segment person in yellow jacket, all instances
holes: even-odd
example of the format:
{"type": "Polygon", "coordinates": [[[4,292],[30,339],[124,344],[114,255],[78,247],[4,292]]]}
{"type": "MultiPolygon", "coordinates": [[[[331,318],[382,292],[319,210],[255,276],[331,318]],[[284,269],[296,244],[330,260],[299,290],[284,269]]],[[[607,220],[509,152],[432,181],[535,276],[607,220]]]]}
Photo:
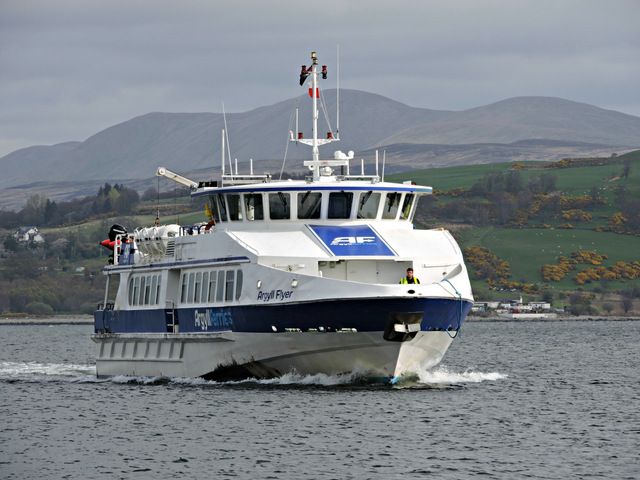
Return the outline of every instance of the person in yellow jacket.
{"type": "Polygon", "coordinates": [[[419,279],[413,276],[413,269],[408,267],[407,271],[407,275],[401,279],[400,284],[420,284],[420,283],[419,279]]]}

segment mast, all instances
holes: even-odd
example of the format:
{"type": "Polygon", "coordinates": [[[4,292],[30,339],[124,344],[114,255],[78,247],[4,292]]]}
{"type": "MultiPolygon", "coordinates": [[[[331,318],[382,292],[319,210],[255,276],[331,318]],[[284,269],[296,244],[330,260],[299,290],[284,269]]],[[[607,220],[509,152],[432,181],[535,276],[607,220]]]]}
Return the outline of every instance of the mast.
{"type": "Polygon", "coordinates": [[[291,141],[296,141],[308,145],[312,147],[312,160],[303,162],[313,173],[313,182],[320,181],[321,176],[326,177],[332,175],[334,166],[348,166],[349,159],[353,158],[353,154],[347,155],[341,152],[335,152],[335,159],[331,160],[320,160],[319,155],[319,146],[339,140],[339,138],[334,138],[330,131],[327,135],[327,138],[318,139],[318,120],[319,116],[318,105],[319,90],[318,77],[321,73],[323,79],[327,78],[327,67],[323,65],[321,71],[318,71],[318,60],[315,52],[311,52],[312,65],[308,68],[303,64],[300,76],[300,84],[302,87],[311,75],[309,93],[312,99],[312,139],[307,139],[303,138],[301,133],[298,134],[298,138],[293,138],[293,132],[290,132],[291,141]]]}

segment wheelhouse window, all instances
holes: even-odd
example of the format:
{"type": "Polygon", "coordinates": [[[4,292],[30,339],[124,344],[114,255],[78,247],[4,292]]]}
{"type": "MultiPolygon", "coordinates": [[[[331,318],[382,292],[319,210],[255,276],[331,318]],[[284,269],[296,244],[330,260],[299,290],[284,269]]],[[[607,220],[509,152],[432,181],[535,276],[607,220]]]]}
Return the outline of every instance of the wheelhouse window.
{"type": "Polygon", "coordinates": [[[242,220],[242,215],[240,195],[238,194],[226,194],[229,213],[229,217],[231,221],[235,221],[242,220]]]}
{"type": "Polygon", "coordinates": [[[221,218],[220,211],[218,206],[217,195],[213,195],[209,197],[208,205],[211,213],[212,218],[215,222],[219,222],[221,218]]]}
{"type": "Polygon", "coordinates": [[[413,204],[413,202],[415,195],[413,194],[407,194],[406,193],[401,212],[400,217],[401,220],[410,220],[411,213],[413,204]]]}
{"type": "Polygon", "coordinates": [[[377,215],[378,207],[380,202],[381,194],[376,192],[370,191],[360,193],[358,205],[358,209],[357,218],[368,219],[375,219],[377,215]]]}
{"type": "Polygon", "coordinates": [[[262,194],[245,194],[244,196],[246,216],[247,220],[251,221],[256,220],[264,220],[264,214],[263,199],[262,194]]]}
{"type": "Polygon", "coordinates": [[[386,197],[384,208],[382,214],[382,219],[396,219],[402,195],[399,193],[388,193],[386,197]]]}
{"type": "Polygon", "coordinates": [[[290,219],[290,204],[291,206],[290,194],[281,192],[276,193],[269,193],[269,207],[270,219],[273,220],[290,219]]]}
{"type": "Polygon", "coordinates": [[[329,196],[328,212],[327,215],[329,219],[346,219],[350,218],[353,199],[353,192],[331,192],[329,196]]]}
{"type": "Polygon", "coordinates": [[[320,219],[322,194],[319,192],[306,192],[297,194],[298,201],[297,205],[298,209],[298,219],[320,219]]]}
{"type": "Polygon", "coordinates": [[[216,194],[215,196],[214,196],[216,200],[215,202],[218,206],[219,207],[220,221],[226,222],[227,220],[227,211],[225,203],[224,197],[225,196],[216,194]]]}

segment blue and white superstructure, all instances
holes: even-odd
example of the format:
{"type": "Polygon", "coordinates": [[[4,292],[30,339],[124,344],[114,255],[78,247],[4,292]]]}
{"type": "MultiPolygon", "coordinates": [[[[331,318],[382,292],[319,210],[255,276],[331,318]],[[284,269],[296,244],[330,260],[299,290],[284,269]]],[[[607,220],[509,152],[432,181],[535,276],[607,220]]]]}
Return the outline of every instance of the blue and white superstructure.
{"type": "Polygon", "coordinates": [[[337,140],[331,134],[325,139],[317,138],[317,93],[319,76],[326,76],[326,70],[319,70],[314,52],[311,66],[302,70],[301,85],[308,81],[313,102],[313,137],[292,139],[312,146],[312,160],[305,162],[312,174],[304,181],[273,181],[270,176],[227,174],[219,182],[193,182],[161,167],[156,173],[191,186],[192,196],[206,198],[207,222],[193,226],[165,225],[138,229],[132,233],[113,227],[109,237],[114,250],[113,263],[106,267],[107,285],[104,301],[95,313],[96,369],[99,377],[118,375],[221,378],[274,377],[291,372],[302,374],[334,374],[355,372],[392,381],[440,362],[474,302],[461,251],[450,233],[442,229],[416,230],[412,222],[419,197],[431,194],[431,187],[383,182],[378,175],[350,175],[351,153],[336,152],[331,160],[320,160],[318,146],[337,140]],[[399,284],[410,266],[421,284],[399,284]]]}

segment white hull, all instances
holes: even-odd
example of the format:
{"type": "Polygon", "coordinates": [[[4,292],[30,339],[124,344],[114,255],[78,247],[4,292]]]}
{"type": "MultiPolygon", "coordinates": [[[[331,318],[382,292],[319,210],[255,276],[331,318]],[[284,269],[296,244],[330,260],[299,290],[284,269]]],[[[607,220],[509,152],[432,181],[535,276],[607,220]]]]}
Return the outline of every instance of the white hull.
{"type": "Polygon", "coordinates": [[[383,339],[383,332],[321,333],[301,333],[296,332],[272,334],[223,332],[215,334],[96,334],[92,338],[97,344],[96,367],[98,377],[120,375],[145,376],[228,378],[252,376],[259,378],[270,378],[293,372],[304,375],[321,373],[329,375],[350,372],[361,372],[369,377],[394,379],[408,374],[417,367],[428,368],[439,363],[451,343],[453,334],[446,332],[418,332],[412,340],[401,342],[391,342],[383,339]]]}

